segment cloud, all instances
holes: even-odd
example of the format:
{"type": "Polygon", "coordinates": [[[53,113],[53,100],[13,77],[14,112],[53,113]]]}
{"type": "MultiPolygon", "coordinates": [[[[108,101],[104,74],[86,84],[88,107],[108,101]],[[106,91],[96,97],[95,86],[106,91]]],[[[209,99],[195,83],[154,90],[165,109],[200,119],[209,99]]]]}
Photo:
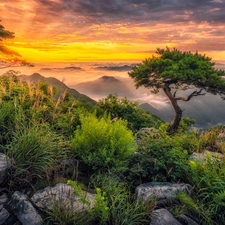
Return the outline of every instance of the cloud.
{"type": "MultiPolygon", "coordinates": [[[[224,50],[225,43],[224,39],[225,33],[225,1],[219,0],[184,0],[182,1],[174,0],[73,0],[10,0],[1,5],[1,18],[3,22],[7,21],[8,25],[14,24],[16,30],[11,29],[21,36],[26,36],[26,40],[32,42],[36,40],[48,43],[84,43],[91,42],[124,43],[132,45],[130,51],[134,51],[138,52],[142,51],[141,44],[148,45],[147,51],[152,51],[149,44],[156,45],[160,47],[169,45],[174,46],[183,50],[215,51],[224,50]],[[132,48],[137,42],[139,44],[136,49],[132,48]],[[23,20],[20,16],[23,15],[23,20]]],[[[50,44],[49,51],[58,48],[50,44]]],[[[44,46],[43,51],[49,50],[44,46]]],[[[39,49],[41,52],[41,45],[39,49]]]]}
{"type": "Polygon", "coordinates": [[[225,2],[208,0],[188,0],[183,1],[171,0],[100,0],[96,1],[90,0],[62,0],[58,1],[40,0],[35,1],[39,6],[39,14],[40,16],[56,18],[67,19],[71,22],[82,22],[82,20],[87,24],[132,22],[139,22],[144,23],[148,22],[159,23],[163,21],[163,23],[169,23],[189,21],[201,22],[205,21],[215,23],[221,23],[225,22],[225,14],[223,13],[225,8],[225,2]],[[45,13],[47,10],[48,14],[45,13]]]}

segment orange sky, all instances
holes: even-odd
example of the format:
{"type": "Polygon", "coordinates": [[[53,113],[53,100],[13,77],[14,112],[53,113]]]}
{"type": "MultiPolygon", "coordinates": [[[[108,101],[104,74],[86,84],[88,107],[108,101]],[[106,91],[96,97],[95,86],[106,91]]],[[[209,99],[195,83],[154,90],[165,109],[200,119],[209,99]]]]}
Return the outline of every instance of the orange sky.
{"type": "Polygon", "coordinates": [[[0,7],[0,17],[1,23],[6,29],[14,32],[16,37],[12,40],[7,40],[4,44],[9,48],[20,53],[26,60],[36,62],[62,62],[97,61],[138,61],[151,56],[155,52],[156,48],[175,47],[184,51],[198,51],[211,57],[215,60],[225,60],[225,1],[219,0],[203,0],[199,1],[191,0],[180,1],[174,0],[68,0],[1,0],[0,7]]]}

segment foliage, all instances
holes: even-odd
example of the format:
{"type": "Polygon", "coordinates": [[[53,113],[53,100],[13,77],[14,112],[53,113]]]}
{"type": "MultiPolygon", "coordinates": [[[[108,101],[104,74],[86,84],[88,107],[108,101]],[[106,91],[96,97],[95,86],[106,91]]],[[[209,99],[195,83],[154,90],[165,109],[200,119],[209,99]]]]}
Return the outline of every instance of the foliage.
{"type": "Polygon", "coordinates": [[[33,125],[35,126],[25,127],[15,132],[14,133],[12,140],[5,148],[5,154],[12,159],[11,182],[12,188],[15,188],[16,185],[18,189],[25,186],[34,185],[37,181],[37,179],[41,179],[48,178],[50,172],[56,170],[59,162],[64,159],[69,150],[68,145],[65,140],[61,137],[50,131],[50,129],[46,126],[41,126],[33,125]]]}
{"type": "Polygon", "coordinates": [[[199,138],[200,150],[204,149],[208,149],[211,151],[220,152],[224,152],[224,144],[225,138],[223,137],[224,135],[224,127],[222,126],[216,126],[218,127],[213,127],[207,130],[200,133],[199,138]]]}
{"type": "Polygon", "coordinates": [[[15,129],[16,124],[15,123],[15,116],[16,111],[14,105],[12,101],[7,101],[9,102],[2,102],[2,104],[0,104],[0,131],[1,135],[0,138],[0,142],[1,146],[11,140],[12,134],[15,129]]]}
{"type": "Polygon", "coordinates": [[[185,176],[188,166],[187,167],[188,151],[192,152],[195,145],[192,141],[192,134],[186,133],[182,135],[178,134],[173,136],[166,135],[165,125],[158,130],[160,131],[152,132],[148,135],[142,139],[135,154],[132,155],[129,159],[129,168],[125,174],[126,179],[130,182],[133,182],[134,187],[142,183],[154,181],[165,181],[176,182],[179,180],[185,180],[185,176]]]}
{"type": "Polygon", "coordinates": [[[95,202],[94,207],[94,208],[89,211],[95,220],[96,223],[101,225],[101,224],[105,225],[107,220],[108,220],[109,216],[109,210],[108,203],[105,197],[106,196],[106,192],[102,192],[100,188],[96,188],[95,202]]]}
{"type": "MultiPolygon", "coordinates": [[[[12,50],[8,48],[3,44],[3,40],[8,39],[12,39],[15,37],[13,32],[6,30],[4,26],[0,24],[0,56],[1,54],[0,63],[0,69],[8,67],[17,66],[34,66],[33,64],[29,63],[24,60],[21,59],[21,55],[15,51],[12,50]]],[[[0,21],[1,23],[1,19],[0,21]]]]}
{"type": "Polygon", "coordinates": [[[124,225],[139,225],[149,224],[150,220],[150,215],[155,205],[154,201],[146,204],[142,204],[141,202],[136,201],[134,197],[128,190],[126,184],[120,181],[115,177],[103,174],[100,174],[92,178],[92,182],[95,187],[100,187],[102,192],[105,193],[105,198],[108,203],[109,212],[108,210],[109,215],[108,220],[106,224],[111,225],[115,225],[119,224],[124,225]]]}
{"type": "Polygon", "coordinates": [[[218,70],[213,67],[215,63],[211,62],[211,59],[198,53],[184,52],[175,49],[171,50],[168,48],[164,49],[157,49],[156,53],[158,57],[153,56],[153,57],[145,60],[140,64],[133,67],[132,71],[129,72],[129,76],[134,79],[136,88],[143,86],[150,89],[154,94],[158,93],[160,89],[166,94],[175,110],[175,116],[167,131],[171,134],[177,131],[182,115],[182,111],[177,102],[178,100],[187,101],[196,96],[204,95],[203,90],[214,94],[218,93],[224,96],[225,92],[225,82],[222,77],[225,73],[225,71],[218,70]],[[196,90],[189,93],[187,97],[177,97],[177,91],[191,90],[196,87],[196,90]],[[172,93],[172,89],[176,90],[172,93]]]}
{"type": "Polygon", "coordinates": [[[103,170],[114,166],[118,166],[125,159],[134,152],[134,139],[132,133],[126,126],[126,122],[122,120],[118,120],[112,123],[110,117],[104,116],[99,119],[94,114],[84,115],[86,116],[81,115],[81,126],[78,126],[76,130],[72,139],[72,146],[74,150],[74,154],[79,158],[89,167],[95,170],[103,170]]]}
{"type": "Polygon", "coordinates": [[[215,224],[215,220],[214,222],[211,217],[211,213],[208,208],[207,210],[203,203],[198,201],[198,199],[195,199],[190,196],[182,192],[177,194],[177,198],[178,198],[182,205],[182,209],[184,212],[182,213],[185,213],[193,215],[198,219],[201,224],[210,225],[215,224]]]}
{"type": "Polygon", "coordinates": [[[218,157],[213,157],[208,153],[206,161],[190,161],[189,165],[191,170],[190,182],[195,187],[196,197],[199,203],[204,206],[204,210],[210,213],[210,217],[212,221],[215,221],[215,224],[223,224],[225,221],[225,203],[224,205],[225,197],[225,160],[220,161],[218,157]]]}
{"type": "Polygon", "coordinates": [[[109,95],[103,99],[98,101],[96,107],[97,111],[97,115],[101,115],[105,113],[106,111],[109,115],[110,114],[112,119],[116,119],[120,118],[128,121],[128,127],[134,132],[144,127],[159,127],[159,126],[162,122],[159,118],[145,111],[138,107],[138,103],[137,102],[133,102],[127,99],[126,97],[122,98],[118,98],[118,94],[111,94],[109,95]]]}
{"type": "Polygon", "coordinates": [[[153,88],[153,91],[157,93],[159,89],[163,88],[165,83],[169,80],[171,84],[174,84],[173,88],[183,90],[189,89],[191,84],[198,88],[202,88],[207,91],[214,93],[220,92],[224,93],[224,82],[221,76],[224,76],[224,71],[218,70],[213,67],[215,63],[210,60],[212,59],[204,55],[199,54],[198,52],[194,53],[188,52],[183,52],[176,49],[171,50],[168,48],[164,49],[157,49],[156,54],[160,57],[154,57],[147,59],[140,64],[134,67],[132,71],[128,74],[133,78],[134,78],[136,87],[142,86],[142,85],[148,88],[153,88]]]}

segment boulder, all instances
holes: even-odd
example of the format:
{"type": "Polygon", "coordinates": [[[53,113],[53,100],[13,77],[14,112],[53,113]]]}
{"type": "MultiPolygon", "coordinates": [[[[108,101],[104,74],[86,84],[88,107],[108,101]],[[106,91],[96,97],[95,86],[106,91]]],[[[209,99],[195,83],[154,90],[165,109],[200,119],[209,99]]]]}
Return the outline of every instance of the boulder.
{"type": "Polygon", "coordinates": [[[0,205],[2,205],[8,202],[9,200],[9,199],[6,193],[2,193],[1,195],[0,193],[0,205]]]}
{"type": "Polygon", "coordinates": [[[23,225],[41,225],[43,224],[43,220],[29,200],[27,196],[27,195],[21,193],[17,191],[12,195],[9,205],[10,204],[12,210],[19,220],[23,225]]]}
{"type": "Polygon", "coordinates": [[[6,154],[0,153],[0,185],[4,182],[7,176],[8,169],[10,168],[10,162],[9,158],[5,155],[6,154]]]}
{"type": "Polygon", "coordinates": [[[73,188],[69,185],[62,183],[58,183],[56,186],[52,187],[47,187],[44,189],[37,192],[33,195],[31,199],[34,204],[38,207],[45,210],[47,209],[51,210],[52,207],[54,203],[59,202],[65,205],[68,209],[68,210],[72,209],[78,211],[86,211],[90,208],[93,208],[95,199],[94,194],[91,194],[87,192],[84,193],[84,199],[82,199],[78,196],[73,193],[74,192],[73,188]]]}
{"type": "Polygon", "coordinates": [[[186,215],[182,214],[178,216],[177,219],[177,220],[183,224],[188,225],[198,225],[198,223],[186,215]]]}
{"type": "Polygon", "coordinates": [[[220,153],[208,151],[209,150],[206,150],[201,153],[197,153],[195,152],[191,154],[190,159],[191,160],[195,161],[199,161],[206,162],[206,160],[209,154],[212,158],[216,158],[217,157],[220,162],[224,157],[224,155],[220,153]]]}
{"type": "Polygon", "coordinates": [[[176,194],[179,192],[183,192],[189,194],[191,194],[192,189],[191,185],[187,184],[181,183],[176,184],[167,182],[151,182],[143,184],[142,184],[136,187],[135,191],[137,198],[137,200],[144,202],[146,202],[150,199],[152,198],[163,199],[172,200],[176,198],[176,194]]]}
{"type": "Polygon", "coordinates": [[[4,208],[3,207],[0,211],[0,225],[6,224],[5,223],[6,221],[10,215],[8,211],[4,208]]]}
{"type": "Polygon", "coordinates": [[[158,210],[154,210],[152,214],[152,219],[150,225],[182,225],[179,221],[175,219],[173,215],[168,211],[165,209],[156,209],[158,210]]]}

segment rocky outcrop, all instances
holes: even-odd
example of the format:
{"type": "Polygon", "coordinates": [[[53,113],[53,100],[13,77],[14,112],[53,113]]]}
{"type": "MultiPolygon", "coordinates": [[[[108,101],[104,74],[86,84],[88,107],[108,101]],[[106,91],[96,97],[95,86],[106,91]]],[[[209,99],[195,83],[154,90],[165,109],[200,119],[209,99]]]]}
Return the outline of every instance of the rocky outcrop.
{"type": "Polygon", "coordinates": [[[94,195],[86,192],[85,193],[83,197],[85,199],[82,199],[78,196],[73,193],[73,189],[72,187],[68,185],[63,183],[60,183],[53,187],[47,187],[44,189],[37,192],[33,195],[31,199],[34,204],[38,207],[42,209],[48,209],[50,210],[55,202],[59,201],[63,204],[70,210],[74,209],[78,212],[82,211],[86,211],[94,206],[94,195]]]}
{"type": "Polygon", "coordinates": [[[27,196],[27,195],[21,193],[17,191],[12,195],[10,202],[11,207],[13,211],[19,220],[23,225],[41,225],[43,224],[43,220],[29,200],[27,196]]]}
{"type": "Polygon", "coordinates": [[[135,191],[137,198],[137,200],[144,202],[148,202],[148,200],[152,198],[161,199],[173,200],[178,192],[183,192],[189,194],[191,194],[192,189],[191,185],[182,183],[178,184],[175,184],[167,182],[150,182],[148,183],[142,184],[137,187],[136,187],[135,191]]]}

